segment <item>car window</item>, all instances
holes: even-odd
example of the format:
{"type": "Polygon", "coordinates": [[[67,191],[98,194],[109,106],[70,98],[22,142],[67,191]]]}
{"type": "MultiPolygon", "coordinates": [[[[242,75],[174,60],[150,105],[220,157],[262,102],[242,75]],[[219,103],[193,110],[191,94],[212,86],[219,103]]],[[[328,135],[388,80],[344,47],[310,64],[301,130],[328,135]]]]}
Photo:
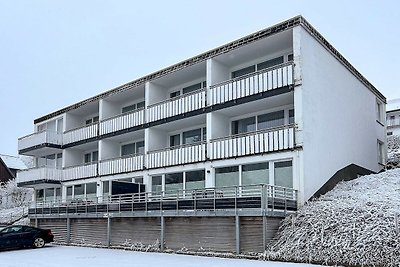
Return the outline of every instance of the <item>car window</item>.
{"type": "Polygon", "coordinates": [[[15,233],[22,232],[22,226],[11,226],[13,227],[9,227],[2,230],[1,233],[15,233]]]}

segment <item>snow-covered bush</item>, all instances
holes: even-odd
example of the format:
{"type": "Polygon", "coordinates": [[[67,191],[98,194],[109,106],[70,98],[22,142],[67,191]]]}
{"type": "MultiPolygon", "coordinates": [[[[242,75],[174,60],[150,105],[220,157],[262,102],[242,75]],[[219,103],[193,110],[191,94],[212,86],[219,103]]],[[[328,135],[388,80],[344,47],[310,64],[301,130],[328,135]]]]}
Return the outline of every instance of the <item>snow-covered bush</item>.
{"type": "Polygon", "coordinates": [[[400,167],[400,136],[389,136],[387,140],[388,150],[387,169],[391,169],[398,168],[400,167]]]}
{"type": "Polygon", "coordinates": [[[399,230],[400,218],[400,169],[395,169],[380,174],[364,176],[354,180],[340,183],[331,191],[317,199],[305,204],[296,215],[284,219],[277,235],[277,242],[265,253],[266,258],[287,261],[306,262],[330,264],[366,266],[400,266],[400,234],[399,230]]]}
{"type": "Polygon", "coordinates": [[[0,186],[0,209],[6,209],[18,207],[28,207],[32,199],[33,190],[28,188],[23,188],[17,187],[17,184],[15,180],[11,180],[4,184],[5,185],[0,186]]]}

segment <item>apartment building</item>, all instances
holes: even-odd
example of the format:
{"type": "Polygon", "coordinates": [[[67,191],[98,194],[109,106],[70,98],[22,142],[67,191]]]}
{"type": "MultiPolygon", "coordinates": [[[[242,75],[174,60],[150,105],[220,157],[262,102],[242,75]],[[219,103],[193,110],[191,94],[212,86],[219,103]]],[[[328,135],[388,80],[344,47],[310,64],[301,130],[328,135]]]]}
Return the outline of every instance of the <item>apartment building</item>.
{"type": "Polygon", "coordinates": [[[137,243],[149,244],[159,239],[161,248],[186,248],[236,252],[261,251],[267,246],[282,217],[294,211],[307,200],[327,190],[340,180],[354,178],[361,174],[380,171],[386,162],[385,97],[364,77],[320,34],[303,17],[298,16],[123,85],[34,120],[34,132],[17,140],[20,154],[32,156],[36,158],[36,168],[18,172],[18,185],[35,188],[35,207],[29,211],[33,224],[55,228],[58,240],[71,243],[90,242],[107,246],[137,243]]]}
{"type": "Polygon", "coordinates": [[[387,122],[387,136],[400,136],[400,99],[395,99],[388,101],[387,106],[386,118],[387,122]]]}

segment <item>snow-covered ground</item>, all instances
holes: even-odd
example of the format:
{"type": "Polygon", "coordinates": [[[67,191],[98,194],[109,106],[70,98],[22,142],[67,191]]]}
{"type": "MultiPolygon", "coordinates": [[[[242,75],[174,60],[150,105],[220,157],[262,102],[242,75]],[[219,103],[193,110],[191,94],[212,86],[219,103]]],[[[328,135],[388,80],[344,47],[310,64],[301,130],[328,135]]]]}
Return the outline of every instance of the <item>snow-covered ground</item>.
{"type": "Polygon", "coordinates": [[[114,266],[123,267],[176,267],[180,266],[185,267],[240,267],[244,266],[249,267],[293,267],[314,266],[316,265],[286,263],[278,262],[270,262],[241,259],[230,259],[182,255],[161,253],[147,253],[110,249],[57,246],[47,245],[41,249],[31,249],[8,251],[0,252],[0,267],[67,267],[74,266],[97,267],[110,267],[114,266]]]}
{"type": "Polygon", "coordinates": [[[339,183],[335,188],[318,199],[311,201],[301,208],[296,215],[285,219],[278,234],[278,240],[267,254],[268,258],[291,261],[326,263],[330,264],[368,266],[400,266],[400,168],[373,175],[367,175],[351,181],[339,183]]]}
{"type": "Polygon", "coordinates": [[[387,168],[389,169],[400,168],[400,136],[389,136],[387,140],[388,150],[387,168]]]}

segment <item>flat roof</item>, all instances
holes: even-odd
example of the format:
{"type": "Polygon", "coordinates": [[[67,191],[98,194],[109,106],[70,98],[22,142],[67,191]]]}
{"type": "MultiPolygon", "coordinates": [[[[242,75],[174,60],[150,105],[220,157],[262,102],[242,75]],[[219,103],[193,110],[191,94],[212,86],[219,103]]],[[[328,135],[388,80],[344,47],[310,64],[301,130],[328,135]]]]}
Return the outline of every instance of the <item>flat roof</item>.
{"type": "Polygon", "coordinates": [[[224,45],[208,51],[155,72],[117,87],[95,96],[79,102],[39,118],[34,120],[34,124],[39,123],[80,107],[87,104],[120,92],[134,88],[144,84],[145,82],[150,81],[206,60],[228,52],[254,42],[275,34],[281,32],[288,30],[300,25],[305,29],[329,51],[372,92],[382,101],[386,103],[386,99],[382,93],[377,89],[359,72],[313,27],[300,15],[290,19],[251,34],[224,45]]]}

